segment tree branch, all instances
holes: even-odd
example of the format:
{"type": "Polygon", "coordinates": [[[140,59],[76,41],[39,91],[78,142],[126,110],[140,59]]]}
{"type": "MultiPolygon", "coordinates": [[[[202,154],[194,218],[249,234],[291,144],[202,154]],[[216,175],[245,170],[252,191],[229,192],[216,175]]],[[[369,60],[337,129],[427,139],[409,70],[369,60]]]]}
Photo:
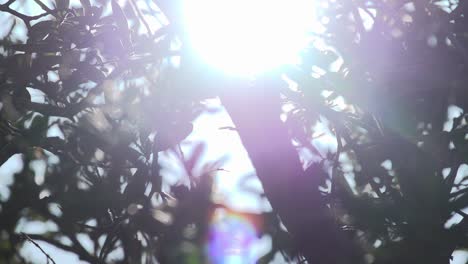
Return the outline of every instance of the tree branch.
{"type": "Polygon", "coordinates": [[[30,236],[24,233],[21,233],[24,238],[30,242],[36,247],[45,255],[47,259],[47,264],[49,261],[50,260],[53,264],[57,264],[56,263],[49,254],[48,254],[42,249],[40,245],[35,242],[30,236]]]}
{"type": "Polygon", "coordinates": [[[10,0],[3,4],[0,4],[0,11],[6,12],[16,17],[17,17],[23,21],[28,29],[32,27],[30,23],[31,21],[36,20],[50,14],[54,14],[54,11],[49,9],[44,13],[38,15],[32,16],[26,15],[19,12],[11,8],[9,6],[17,0],[10,0]]]}

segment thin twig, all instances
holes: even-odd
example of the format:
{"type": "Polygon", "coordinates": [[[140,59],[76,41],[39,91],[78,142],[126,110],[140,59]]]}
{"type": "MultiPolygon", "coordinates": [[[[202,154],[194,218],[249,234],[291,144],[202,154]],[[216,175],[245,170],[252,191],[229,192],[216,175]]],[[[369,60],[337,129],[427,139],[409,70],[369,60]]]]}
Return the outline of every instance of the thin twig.
{"type": "MultiPolygon", "coordinates": [[[[10,0],[4,4],[0,4],[0,11],[2,11],[10,14],[22,20],[25,24],[28,29],[32,28],[31,27],[31,21],[33,21],[41,18],[50,14],[53,14],[54,12],[53,10],[47,9],[50,10],[38,15],[32,16],[26,15],[19,12],[11,8],[10,5],[16,1],[17,0],[10,0]]],[[[38,1],[40,0],[36,0],[34,1],[38,1]]]]}
{"type": "MultiPolygon", "coordinates": [[[[65,251],[73,252],[74,253],[78,255],[80,259],[84,260],[90,263],[98,263],[98,259],[90,255],[81,245],[75,237],[73,237],[73,234],[66,234],[67,237],[71,240],[72,240],[73,244],[72,246],[65,245],[53,239],[44,237],[41,235],[33,234],[29,234],[28,236],[33,239],[38,240],[45,242],[65,251]]],[[[62,231],[63,227],[62,224],[58,224],[62,231]]],[[[60,222],[55,222],[58,223],[60,222]]],[[[64,232],[67,233],[69,232],[64,232]]]]}
{"type": "Polygon", "coordinates": [[[465,213],[461,210],[456,210],[454,211],[463,217],[463,218],[467,218],[468,220],[468,214],[465,213]]]}
{"type": "Polygon", "coordinates": [[[181,147],[180,143],[177,144],[177,145],[180,156],[181,161],[186,171],[189,178],[190,187],[193,188],[194,177],[193,176],[191,171],[189,171],[189,169],[187,165],[184,153],[181,147]]]}
{"type": "Polygon", "coordinates": [[[26,234],[22,232],[21,231],[22,236],[27,240],[33,244],[35,246],[45,255],[47,259],[47,264],[49,261],[50,260],[53,264],[57,264],[56,263],[49,254],[48,254],[42,249],[40,245],[36,243],[33,239],[26,234]]]}
{"type": "Polygon", "coordinates": [[[332,180],[331,188],[330,192],[332,197],[333,197],[335,193],[334,191],[336,187],[337,181],[337,172],[339,165],[340,167],[339,158],[343,150],[343,145],[340,134],[337,127],[335,127],[334,132],[335,130],[335,135],[337,142],[337,147],[335,155],[333,161],[332,173],[332,177],[331,182],[332,180]]]}
{"type": "Polygon", "coordinates": [[[150,37],[154,36],[153,35],[151,30],[150,29],[149,25],[145,19],[142,13],[138,7],[137,6],[134,0],[131,0],[129,1],[135,12],[136,12],[139,19],[144,25],[146,29],[147,30],[150,37]]]}
{"type": "Polygon", "coordinates": [[[34,2],[38,5],[45,11],[49,13],[52,13],[52,10],[39,0],[34,0],[34,2]]]}
{"type": "Polygon", "coordinates": [[[8,1],[4,4],[3,5],[8,7],[17,0],[10,0],[8,1]]]}

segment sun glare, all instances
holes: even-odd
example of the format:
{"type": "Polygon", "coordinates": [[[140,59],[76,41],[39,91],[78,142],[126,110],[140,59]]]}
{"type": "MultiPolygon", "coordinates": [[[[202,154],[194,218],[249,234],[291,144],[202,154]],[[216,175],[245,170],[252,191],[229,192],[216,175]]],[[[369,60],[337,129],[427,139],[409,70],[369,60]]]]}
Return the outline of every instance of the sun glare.
{"type": "Polygon", "coordinates": [[[187,0],[184,5],[184,22],[187,29],[192,46],[199,56],[209,65],[230,74],[241,75],[250,75],[267,71],[281,65],[296,62],[299,51],[306,46],[310,32],[314,22],[314,9],[313,0],[205,0],[193,1],[187,0]]]}

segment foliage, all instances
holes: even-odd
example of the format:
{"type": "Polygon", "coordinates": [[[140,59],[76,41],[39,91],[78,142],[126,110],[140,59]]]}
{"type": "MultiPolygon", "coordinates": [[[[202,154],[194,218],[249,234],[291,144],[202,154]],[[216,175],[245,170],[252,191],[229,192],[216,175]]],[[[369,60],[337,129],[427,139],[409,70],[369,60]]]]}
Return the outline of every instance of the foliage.
{"type": "MultiPolygon", "coordinates": [[[[115,1],[81,1],[80,7],[70,5],[69,1],[57,0],[52,8],[35,0],[44,13],[32,16],[21,14],[13,8],[15,0],[10,0],[0,5],[1,14],[15,19],[11,30],[1,41],[0,74],[1,112],[0,165],[20,152],[24,168],[14,175],[9,197],[0,197],[0,259],[8,263],[25,262],[18,249],[29,240],[42,241],[78,255],[80,259],[92,263],[116,262],[121,263],[206,263],[203,247],[210,212],[220,205],[211,200],[212,175],[223,166],[221,161],[205,165],[203,173],[195,178],[193,170],[203,152],[201,144],[186,158],[176,145],[191,133],[193,120],[207,108],[200,101],[223,94],[221,87],[230,82],[223,76],[203,67],[191,52],[178,16],[179,1],[156,1],[161,13],[156,16],[166,21],[156,30],[150,27],[136,1],[127,1],[124,7],[115,1]],[[179,184],[171,185],[163,179],[159,154],[173,151],[188,174],[189,187],[179,184]],[[21,219],[54,222],[59,229],[43,234],[20,234],[15,231],[21,219]],[[25,23],[27,30],[27,42],[14,39],[16,23],[25,23]],[[43,180],[39,179],[33,167],[44,163],[46,167],[43,180]],[[83,234],[93,241],[93,250],[88,250],[79,238],[83,234]],[[36,102],[31,95],[44,94],[45,102],[36,102]],[[112,259],[112,252],[123,251],[121,260],[112,259]],[[195,235],[187,235],[186,229],[196,229],[195,235]],[[111,12],[105,12],[107,2],[111,12]]],[[[306,173],[325,198],[332,214],[344,231],[355,237],[365,252],[365,263],[448,263],[454,250],[466,248],[468,226],[464,210],[468,205],[465,177],[467,121],[463,110],[468,106],[466,65],[468,58],[467,3],[462,1],[323,1],[317,12],[324,29],[312,36],[312,44],[303,52],[301,65],[286,66],[271,74],[289,81],[281,86],[282,101],[291,110],[286,113],[286,126],[307,163],[306,173]],[[317,146],[324,137],[331,138],[336,146],[325,150],[317,146]],[[450,226],[445,223],[456,214],[463,220],[450,226]]],[[[279,250],[290,261],[300,254],[273,212],[261,212],[266,222],[261,232],[273,236],[273,249],[260,261],[268,264],[279,250]]],[[[262,96],[252,92],[254,102],[262,96]]]]}

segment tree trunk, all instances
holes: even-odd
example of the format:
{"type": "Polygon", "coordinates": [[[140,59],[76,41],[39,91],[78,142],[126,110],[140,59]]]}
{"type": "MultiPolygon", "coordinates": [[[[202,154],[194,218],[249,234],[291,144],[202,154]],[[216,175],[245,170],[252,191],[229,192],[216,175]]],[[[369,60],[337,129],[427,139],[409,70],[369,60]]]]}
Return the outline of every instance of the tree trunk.
{"type": "Polygon", "coordinates": [[[296,248],[304,255],[309,263],[323,264],[360,263],[358,252],[352,241],[341,232],[332,218],[323,198],[317,188],[313,186],[311,179],[314,175],[305,175],[297,152],[292,144],[286,128],[280,119],[281,106],[280,95],[280,88],[283,83],[279,78],[268,77],[249,86],[246,82],[234,83],[222,88],[226,90],[221,97],[222,102],[234,123],[262,184],[266,195],[275,211],[291,234],[296,248]]]}

